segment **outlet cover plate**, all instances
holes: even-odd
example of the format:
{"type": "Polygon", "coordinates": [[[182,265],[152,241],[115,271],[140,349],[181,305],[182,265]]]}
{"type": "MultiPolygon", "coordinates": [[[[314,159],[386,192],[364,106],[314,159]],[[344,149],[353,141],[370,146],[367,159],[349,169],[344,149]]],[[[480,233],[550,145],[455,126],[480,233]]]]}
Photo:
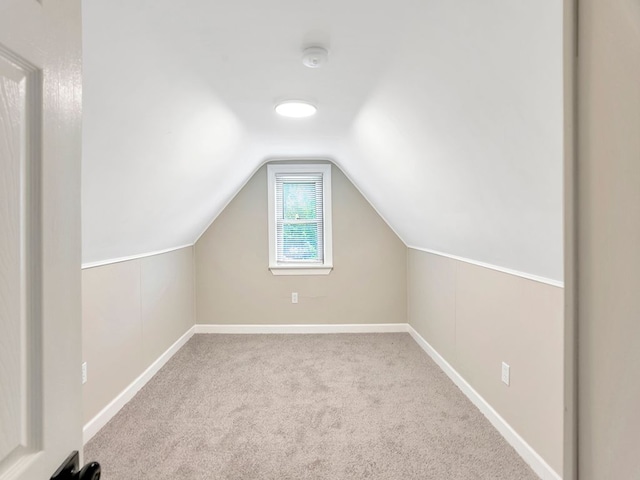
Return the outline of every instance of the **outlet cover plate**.
{"type": "Polygon", "coordinates": [[[507,363],[503,362],[502,363],[502,369],[501,376],[502,382],[506,384],[508,387],[510,384],[510,367],[507,363]]]}

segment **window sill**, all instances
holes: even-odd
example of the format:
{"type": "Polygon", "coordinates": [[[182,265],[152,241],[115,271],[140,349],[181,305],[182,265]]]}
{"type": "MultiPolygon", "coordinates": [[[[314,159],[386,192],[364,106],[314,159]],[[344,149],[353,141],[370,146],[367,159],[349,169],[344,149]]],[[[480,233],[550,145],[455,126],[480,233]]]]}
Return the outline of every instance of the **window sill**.
{"type": "Polygon", "coordinates": [[[328,275],[332,269],[332,265],[302,265],[298,266],[288,265],[277,265],[275,266],[270,266],[271,273],[278,276],[283,275],[328,275]]]}

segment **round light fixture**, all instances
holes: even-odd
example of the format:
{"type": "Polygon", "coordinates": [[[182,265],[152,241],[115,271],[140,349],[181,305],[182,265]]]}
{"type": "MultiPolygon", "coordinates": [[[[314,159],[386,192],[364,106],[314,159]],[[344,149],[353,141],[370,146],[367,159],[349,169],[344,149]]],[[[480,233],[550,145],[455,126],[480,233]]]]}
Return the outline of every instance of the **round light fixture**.
{"type": "Polygon", "coordinates": [[[317,107],[307,102],[301,101],[286,101],[280,103],[276,105],[275,110],[278,114],[283,116],[295,118],[299,118],[308,117],[314,115],[317,111],[317,107]]]}

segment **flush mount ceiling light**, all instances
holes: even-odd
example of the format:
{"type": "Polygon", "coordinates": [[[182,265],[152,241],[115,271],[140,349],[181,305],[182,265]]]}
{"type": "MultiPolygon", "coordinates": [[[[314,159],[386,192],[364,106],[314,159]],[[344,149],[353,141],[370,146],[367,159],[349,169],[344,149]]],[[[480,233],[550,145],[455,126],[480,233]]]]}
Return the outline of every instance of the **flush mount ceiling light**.
{"type": "Polygon", "coordinates": [[[294,118],[301,118],[308,117],[314,115],[317,111],[317,107],[307,102],[301,101],[288,101],[282,102],[276,105],[275,110],[278,114],[284,116],[294,118]]]}

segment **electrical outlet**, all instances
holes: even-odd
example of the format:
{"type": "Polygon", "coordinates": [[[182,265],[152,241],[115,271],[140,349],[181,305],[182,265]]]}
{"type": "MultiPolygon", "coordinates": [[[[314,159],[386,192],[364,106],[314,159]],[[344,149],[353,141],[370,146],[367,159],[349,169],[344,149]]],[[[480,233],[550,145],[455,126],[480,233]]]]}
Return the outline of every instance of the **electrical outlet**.
{"type": "Polygon", "coordinates": [[[295,304],[299,303],[298,302],[298,293],[296,292],[292,292],[291,297],[291,302],[295,304]]]}
{"type": "Polygon", "coordinates": [[[85,384],[87,381],[87,362],[83,362],[85,363],[82,363],[82,384],[85,384]]]}
{"type": "Polygon", "coordinates": [[[510,384],[510,367],[507,363],[503,362],[502,363],[502,369],[501,376],[502,382],[506,384],[508,387],[510,384]]]}

